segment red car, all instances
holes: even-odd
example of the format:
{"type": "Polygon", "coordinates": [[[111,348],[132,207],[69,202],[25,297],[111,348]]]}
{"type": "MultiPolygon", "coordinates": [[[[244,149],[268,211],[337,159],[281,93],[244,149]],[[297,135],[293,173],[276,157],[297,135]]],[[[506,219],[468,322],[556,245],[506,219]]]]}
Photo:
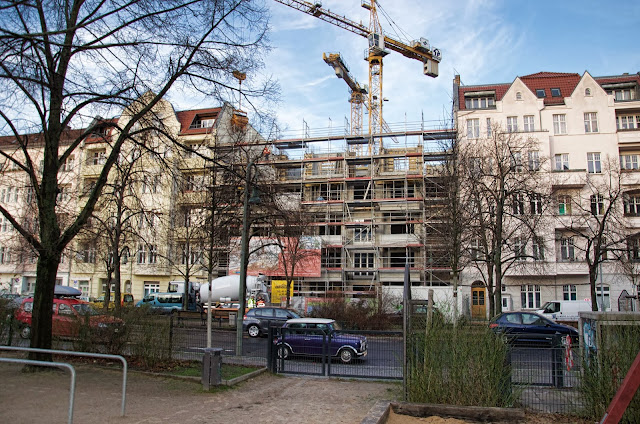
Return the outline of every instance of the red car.
{"type": "MultiPolygon", "coordinates": [[[[82,301],[76,298],[66,297],[54,298],[52,321],[52,335],[62,337],[77,337],[80,329],[88,317],[89,326],[92,330],[96,330],[98,334],[104,333],[105,337],[113,333],[121,332],[123,328],[123,321],[118,318],[99,314],[88,302],[82,301]]],[[[33,305],[33,298],[25,298],[15,313],[15,317],[20,327],[20,334],[23,339],[29,339],[31,332],[32,313],[33,305]]]]}

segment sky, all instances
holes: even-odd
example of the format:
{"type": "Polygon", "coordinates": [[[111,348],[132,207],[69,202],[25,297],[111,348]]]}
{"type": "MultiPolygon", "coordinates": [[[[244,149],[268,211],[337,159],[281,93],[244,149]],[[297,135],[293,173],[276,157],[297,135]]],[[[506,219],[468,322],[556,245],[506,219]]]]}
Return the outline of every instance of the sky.
{"type": "MultiPolygon", "coordinates": [[[[424,121],[434,125],[447,121],[450,116],[453,78],[458,73],[464,85],[512,82],[516,77],[543,71],[552,72],[589,73],[594,76],[615,75],[640,72],[640,53],[637,48],[640,37],[640,2],[632,0],[595,1],[591,0],[377,0],[380,6],[395,26],[406,34],[397,33],[384,15],[379,11],[381,24],[387,35],[407,41],[424,37],[443,53],[438,78],[423,76],[422,63],[392,52],[383,59],[383,96],[389,100],[383,105],[383,116],[393,129],[400,124],[424,121]]],[[[278,79],[281,89],[281,101],[276,110],[285,138],[301,136],[304,120],[312,135],[330,131],[334,134],[344,131],[344,119],[350,116],[348,87],[322,59],[322,52],[339,52],[358,82],[368,83],[368,64],[364,59],[367,42],[365,38],[276,2],[266,0],[271,14],[271,43],[273,49],[266,58],[265,73],[278,79]]],[[[323,8],[369,26],[369,12],[360,6],[360,0],[322,0],[323,8]]]]}

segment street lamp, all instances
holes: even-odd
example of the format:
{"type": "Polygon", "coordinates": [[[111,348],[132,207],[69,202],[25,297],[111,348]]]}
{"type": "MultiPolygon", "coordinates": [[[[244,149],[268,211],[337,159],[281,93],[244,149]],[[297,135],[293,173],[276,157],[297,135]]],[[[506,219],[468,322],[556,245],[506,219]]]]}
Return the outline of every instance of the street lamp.
{"type": "Polygon", "coordinates": [[[255,192],[250,198],[251,173],[251,169],[254,165],[255,159],[249,162],[246,169],[245,180],[245,187],[243,203],[243,215],[241,239],[240,277],[239,294],[239,306],[238,313],[236,317],[236,356],[242,356],[242,342],[243,330],[242,325],[246,302],[246,284],[248,260],[249,238],[249,207],[251,203],[257,204],[261,201],[255,192]]]}

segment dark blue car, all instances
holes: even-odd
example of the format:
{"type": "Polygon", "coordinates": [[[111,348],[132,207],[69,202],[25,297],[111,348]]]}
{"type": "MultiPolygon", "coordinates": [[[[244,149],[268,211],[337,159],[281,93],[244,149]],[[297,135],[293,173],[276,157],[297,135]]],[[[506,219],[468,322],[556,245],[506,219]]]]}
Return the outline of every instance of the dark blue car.
{"type": "Polygon", "coordinates": [[[530,312],[505,312],[493,318],[488,326],[497,334],[505,335],[509,340],[517,343],[538,344],[552,344],[559,338],[556,336],[570,336],[572,344],[578,343],[578,331],[574,328],[566,325],[558,324],[538,314],[530,312]]]}
{"type": "Polygon", "coordinates": [[[293,355],[317,357],[325,355],[338,358],[344,363],[351,363],[357,358],[364,358],[367,354],[367,340],[365,336],[361,335],[343,333],[335,320],[319,318],[298,318],[288,320],[282,327],[281,336],[275,339],[276,351],[279,358],[286,359],[293,355]]]}

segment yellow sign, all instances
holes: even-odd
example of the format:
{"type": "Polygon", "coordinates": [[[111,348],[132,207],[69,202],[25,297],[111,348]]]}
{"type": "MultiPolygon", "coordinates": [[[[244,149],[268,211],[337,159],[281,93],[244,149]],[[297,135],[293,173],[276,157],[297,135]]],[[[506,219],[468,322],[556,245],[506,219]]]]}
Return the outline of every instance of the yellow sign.
{"type": "MultiPolygon", "coordinates": [[[[272,303],[276,304],[280,304],[283,298],[286,299],[287,293],[287,289],[286,284],[288,283],[284,280],[271,280],[271,299],[272,303]]],[[[289,293],[291,298],[292,294],[293,284],[292,283],[289,293]]]]}

